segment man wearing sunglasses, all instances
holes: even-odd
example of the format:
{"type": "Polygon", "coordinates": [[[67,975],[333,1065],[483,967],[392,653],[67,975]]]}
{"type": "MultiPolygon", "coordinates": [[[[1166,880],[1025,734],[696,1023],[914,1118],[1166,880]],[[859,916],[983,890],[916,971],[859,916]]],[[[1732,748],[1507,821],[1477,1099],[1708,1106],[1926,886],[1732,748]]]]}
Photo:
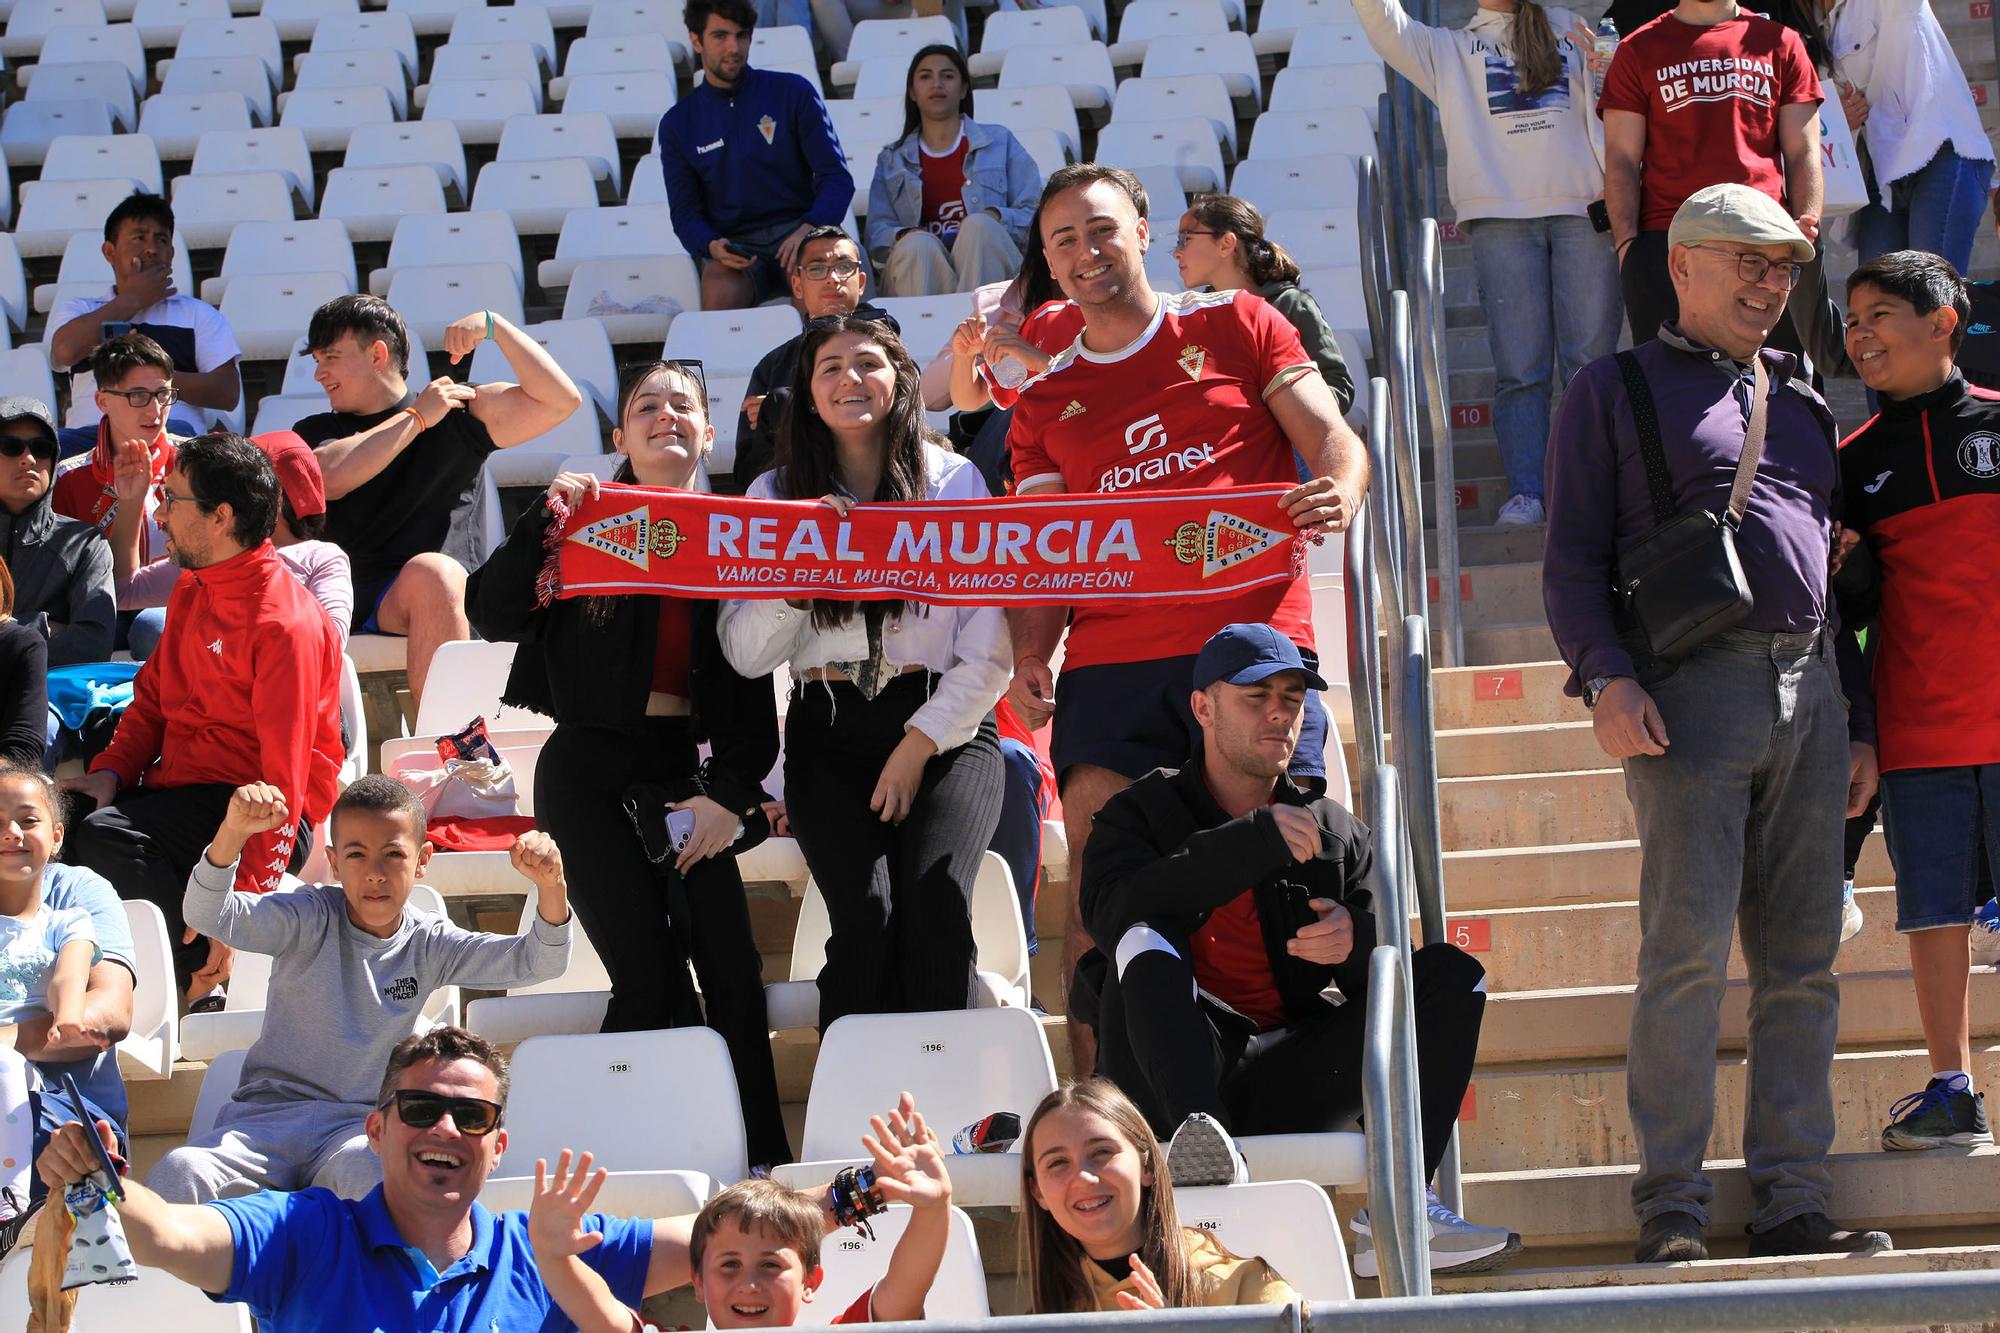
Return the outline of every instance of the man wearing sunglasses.
{"type": "MultiPolygon", "coordinates": [[[[808,231],[788,274],[794,301],[805,321],[848,315],[877,320],[900,334],[898,322],[886,311],[862,300],[867,280],[856,241],[839,225],[821,225],[808,231]]],[[[732,489],[739,492],[773,464],[777,434],[787,406],[804,332],[771,350],[752,371],[738,423],[732,489]]]]}
{"type": "Polygon", "coordinates": [[[135,332],[104,340],[88,358],[96,388],[93,395],[102,414],[90,454],[65,464],[55,483],[54,507],[60,515],[87,523],[108,535],[119,510],[113,452],[119,447],[135,442],[146,447],[151,475],[139,532],[140,564],[148,563],[164,555],[164,536],[157,517],[157,488],[173,467],[179,439],[166,429],[177,394],[172,356],[149,336],[135,332]]]}
{"type": "Polygon", "coordinates": [[[0,551],[15,584],[14,618],[38,630],[48,641],[49,666],[102,661],[112,653],[116,618],[112,554],[101,533],[88,524],[60,516],[54,509],[52,482],[59,450],[53,414],[47,405],[25,394],[0,397],[0,551]]]}
{"type": "MultiPolygon", "coordinates": [[[[134,1258],[220,1298],[246,1303],[264,1326],[290,1333],[351,1333],[358,1329],[393,1328],[435,1333],[490,1333],[567,1327],[537,1272],[524,1212],[492,1213],[476,1200],[506,1150],[507,1064],[486,1039],[460,1028],[444,1027],[403,1041],[392,1053],[366,1135],[382,1161],[383,1183],[362,1200],[341,1200],[327,1190],[271,1191],[199,1205],[173,1205],[129,1177],[118,1208],[134,1258]]],[[[578,1255],[628,1307],[691,1281],[689,1242],[695,1215],[650,1219],[588,1214],[581,1225],[604,1239],[578,1255]]],[[[41,1178],[59,1190],[98,1169],[98,1155],[85,1126],[73,1121],[60,1127],[37,1163],[41,1178]]],[[[108,1123],[94,1126],[100,1144],[110,1144],[108,1123]]],[[[826,1231],[836,1230],[829,1199],[826,1231]]]]}

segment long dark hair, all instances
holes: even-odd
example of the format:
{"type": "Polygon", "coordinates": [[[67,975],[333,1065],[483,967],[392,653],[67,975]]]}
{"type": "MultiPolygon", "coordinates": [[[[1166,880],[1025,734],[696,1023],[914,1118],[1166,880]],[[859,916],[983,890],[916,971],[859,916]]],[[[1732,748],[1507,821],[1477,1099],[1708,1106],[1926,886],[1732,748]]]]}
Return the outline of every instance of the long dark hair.
{"type": "Polygon", "coordinates": [[[1239,197],[1227,194],[1211,193],[1197,196],[1189,202],[1188,210],[1204,227],[1236,238],[1252,283],[1261,288],[1274,282],[1297,283],[1301,274],[1299,266],[1281,245],[1265,237],[1265,218],[1254,205],[1239,197]]]}
{"type": "MultiPolygon", "coordinates": [[[[811,322],[803,335],[790,395],[776,438],[774,488],[779,499],[815,500],[842,489],[835,439],[817,410],[813,390],[814,369],[821,349],[836,336],[855,333],[882,347],[896,375],[895,391],[885,428],[883,467],[874,501],[887,502],[922,500],[926,489],[925,444],[937,438],[926,423],[919,385],[919,369],[897,334],[882,323],[852,315],[826,317],[811,322]]],[[[815,626],[823,629],[846,625],[856,608],[852,602],[816,598],[812,613],[815,626]]],[[[900,615],[909,604],[899,601],[870,601],[868,614],[900,615]]]]}
{"type": "Polygon", "coordinates": [[[946,44],[932,44],[922,48],[914,54],[906,72],[905,91],[905,120],[902,132],[898,139],[899,144],[916,131],[921,121],[921,113],[910,90],[918,67],[928,57],[940,55],[948,57],[957,69],[961,79],[962,91],[960,113],[962,117],[971,118],[974,102],[972,82],[967,61],[954,45],[946,44]]]}

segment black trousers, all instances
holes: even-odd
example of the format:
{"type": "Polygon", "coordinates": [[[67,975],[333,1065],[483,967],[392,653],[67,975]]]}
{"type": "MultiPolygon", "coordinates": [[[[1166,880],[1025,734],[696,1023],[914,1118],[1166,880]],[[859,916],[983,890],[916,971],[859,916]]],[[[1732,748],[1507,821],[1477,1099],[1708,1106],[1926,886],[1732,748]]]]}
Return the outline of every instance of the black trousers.
{"type": "Polygon", "coordinates": [[[909,816],[901,825],[886,824],[868,806],[882,767],[903,736],[905,724],[925,700],[934,677],[916,671],[896,678],[871,701],[846,682],[800,682],[794,689],[788,712],[785,775],[787,813],[805,859],[826,903],[830,924],[826,963],[818,978],[821,1028],[848,1013],[914,1012],[965,1009],[972,992],[976,954],[969,905],[981,859],[993,836],[1003,800],[1005,765],[990,714],[969,743],[934,756],[926,767],[909,816]]]}
{"type": "Polygon", "coordinates": [[[557,725],[537,761],[535,795],[538,826],[554,837],[564,857],[573,908],[606,968],[613,989],[602,1031],[622,1032],[702,1025],[715,1029],[729,1047],[742,1107],[750,1162],[755,1165],[788,1162],[792,1157],[780,1110],[761,971],[743,884],[733,856],[722,854],[698,863],[685,875],[649,862],[622,804],[625,789],[634,783],[683,784],[699,761],[686,719],[648,717],[621,729],[557,725]],[[689,973],[690,962],[700,983],[699,994],[689,973]]]}
{"type": "MultiPolygon", "coordinates": [[[[1236,1134],[1327,1132],[1361,1111],[1365,1041],[1365,993],[1272,1030],[1258,1031],[1245,1019],[1197,996],[1185,938],[1162,930],[1181,955],[1153,950],[1135,955],[1121,975],[1109,968],[1100,1002],[1098,1067],[1134,1099],[1163,1140],[1191,1113],[1206,1112],[1236,1134]]],[[[1443,1159],[1472,1073],[1486,994],[1476,988],[1484,974],[1479,962],[1449,944],[1432,944],[1415,952],[1412,972],[1426,1180],[1443,1159]]]]}
{"type": "MultiPolygon", "coordinates": [[[[235,785],[221,783],[162,788],[140,788],[122,793],[114,805],[95,811],[71,829],[62,858],[69,864],[85,867],[103,876],[123,898],[151,901],[163,912],[173,948],[177,980],[183,988],[209,957],[210,940],[200,936],[190,943],[181,942],[186,926],[182,908],[189,875],[223,822],[235,785]]],[[[295,874],[311,851],[310,827],[302,822],[288,868],[295,874]]]]}

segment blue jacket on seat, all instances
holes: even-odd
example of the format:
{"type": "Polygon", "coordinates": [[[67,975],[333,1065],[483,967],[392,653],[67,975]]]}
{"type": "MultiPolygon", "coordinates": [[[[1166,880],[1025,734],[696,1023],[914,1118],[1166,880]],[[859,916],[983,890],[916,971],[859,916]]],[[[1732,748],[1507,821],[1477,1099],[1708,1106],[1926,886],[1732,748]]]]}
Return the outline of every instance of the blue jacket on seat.
{"type": "MultiPolygon", "coordinates": [[[[964,196],[967,215],[995,208],[1015,245],[1025,249],[1028,229],[1043,185],[1042,174],[1034,159],[1005,126],[977,122],[968,117],[961,121],[967,143],[964,196]]],[[[921,226],[923,202],[920,156],[921,133],[914,131],[880,150],[870,188],[866,232],[868,250],[878,265],[886,262],[900,232],[921,226]]]]}

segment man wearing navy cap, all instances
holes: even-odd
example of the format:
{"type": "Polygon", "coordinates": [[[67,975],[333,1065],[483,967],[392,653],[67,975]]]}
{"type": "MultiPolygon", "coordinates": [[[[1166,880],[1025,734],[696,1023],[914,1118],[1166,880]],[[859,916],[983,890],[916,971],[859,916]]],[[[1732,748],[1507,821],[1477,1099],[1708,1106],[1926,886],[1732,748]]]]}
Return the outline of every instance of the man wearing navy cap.
{"type": "MultiPolygon", "coordinates": [[[[1320,1133],[1347,1127],[1360,1110],[1368,962],[1377,939],[1368,881],[1372,865],[1369,830],[1334,800],[1313,797],[1286,777],[1309,691],[1327,687],[1286,636],[1266,624],[1231,624],[1210,638],[1195,659],[1190,705],[1199,730],[1196,752],[1180,770],[1156,769],[1112,797],[1098,813],[1078,894],[1084,922],[1114,956],[1099,1004],[1099,1068],[1131,1096],[1161,1135],[1173,1134],[1168,1160],[1175,1184],[1224,1184],[1248,1178],[1230,1133],[1320,1133]]],[[[1434,1173],[1445,1151],[1472,1072],[1485,997],[1483,969],[1470,955],[1436,942],[1415,952],[1413,970],[1426,1175],[1434,1173]]],[[[1432,1197],[1432,1269],[1471,1272],[1499,1266],[1519,1250],[1518,1235],[1460,1219],[1432,1197]]],[[[1377,1262],[1364,1214],[1356,1220],[1356,1272],[1374,1277],[1377,1262]]]]}

